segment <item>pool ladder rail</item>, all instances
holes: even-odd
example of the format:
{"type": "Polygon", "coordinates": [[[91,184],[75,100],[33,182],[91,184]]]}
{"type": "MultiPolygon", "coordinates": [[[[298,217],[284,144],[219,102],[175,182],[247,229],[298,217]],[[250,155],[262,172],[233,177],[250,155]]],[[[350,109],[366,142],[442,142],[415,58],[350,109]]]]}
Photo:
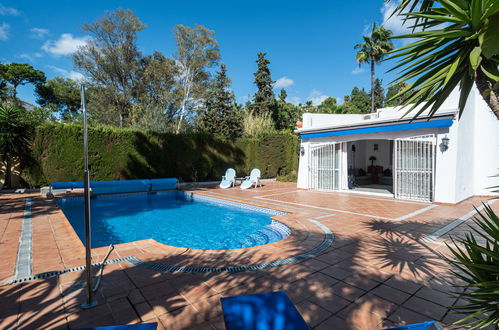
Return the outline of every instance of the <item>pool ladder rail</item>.
{"type": "Polygon", "coordinates": [[[101,262],[100,261],[98,272],[97,270],[97,274],[93,279],[95,284],[94,285],[92,289],[93,292],[96,292],[99,288],[103,274],[106,262],[109,256],[114,249],[114,245],[112,244],[111,244],[105,256],[101,262]]]}

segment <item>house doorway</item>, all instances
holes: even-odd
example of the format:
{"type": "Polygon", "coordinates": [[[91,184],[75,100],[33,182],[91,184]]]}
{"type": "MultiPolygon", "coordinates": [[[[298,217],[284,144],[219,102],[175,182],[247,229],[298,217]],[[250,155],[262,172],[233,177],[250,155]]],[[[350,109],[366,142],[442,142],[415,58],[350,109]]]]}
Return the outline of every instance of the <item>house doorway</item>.
{"type": "Polygon", "coordinates": [[[347,143],[348,167],[348,185],[350,190],[354,192],[374,193],[393,196],[394,191],[393,168],[393,160],[394,140],[380,140],[363,140],[351,141],[347,143]]]}
{"type": "Polygon", "coordinates": [[[339,191],[343,185],[341,184],[342,152],[342,143],[327,143],[325,144],[319,144],[311,147],[309,164],[309,175],[310,189],[322,191],[339,191]]]}
{"type": "Polygon", "coordinates": [[[425,135],[402,139],[396,139],[394,151],[394,192],[396,198],[404,199],[417,200],[429,202],[433,201],[434,197],[435,166],[436,154],[436,139],[435,135],[425,135]]]}

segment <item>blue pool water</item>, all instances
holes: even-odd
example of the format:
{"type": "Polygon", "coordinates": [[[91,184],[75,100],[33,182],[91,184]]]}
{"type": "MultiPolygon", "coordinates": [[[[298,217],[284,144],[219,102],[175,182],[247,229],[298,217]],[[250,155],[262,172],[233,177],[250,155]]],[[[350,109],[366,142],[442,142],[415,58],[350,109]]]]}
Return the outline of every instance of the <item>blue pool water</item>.
{"type": "MultiPolygon", "coordinates": [[[[164,244],[180,247],[200,249],[211,249],[215,250],[243,248],[275,242],[285,238],[289,233],[289,229],[282,223],[272,220],[271,216],[283,213],[268,209],[256,208],[251,206],[208,197],[188,194],[180,191],[133,194],[127,195],[103,195],[91,199],[92,239],[92,247],[99,247],[151,238],[164,244]]],[[[57,198],[59,205],[80,238],[84,243],[84,203],[82,197],[57,198]]]]}

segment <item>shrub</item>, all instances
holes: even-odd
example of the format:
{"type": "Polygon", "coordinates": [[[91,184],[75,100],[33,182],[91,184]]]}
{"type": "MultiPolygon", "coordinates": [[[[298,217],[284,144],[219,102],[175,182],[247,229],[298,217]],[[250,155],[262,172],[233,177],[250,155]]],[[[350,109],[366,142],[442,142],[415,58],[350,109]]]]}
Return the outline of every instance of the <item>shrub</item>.
{"type": "Polygon", "coordinates": [[[256,137],[263,134],[273,133],[275,131],[274,127],[274,123],[270,113],[255,114],[252,110],[251,112],[246,113],[243,120],[243,132],[245,136],[252,137],[256,137]]]}
{"type": "MultiPolygon", "coordinates": [[[[233,167],[239,175],[247,175],[254,166],[260,169],[264,178],[269,178],[285,175],[297,169],[299,141],[295,135],[278,133],[262,135],[256,138],[242,138],[229,140],[202,133],[190,134],[182,134],[158,133],[145,131],[104,127],[89,128],[89,163],[92,180],[112,180],[145,178],[178,177],[186,181],[219,180],[228,167],[233,167]]],[[[82,180],[83,155],[82,138],[82,126],[73,124],[47,123],[36,128],[32,154],[36,162],[24,174],[25,180],[32,186],[45,185],[55,181],[82,180]]]]}
{"type": "Polygon", "coordinates": [[[292,171],[294,172],[281,176],[277,177],[277,180],[283,182],[297,182],[297,173],[296,171],[292,171]]]}
{"type": "Polygon", "coordinates": [[[483,328],[489,326],[497,328],[499,321],[499,311],[498,307],[499,299],[499,218],[489,205],[484,205],[484,212],[478,212],[473,222],[478,226],[478,229],[471,227],[472,232],[466,234],[464,239],[456,239],[453,243],[461,244],[462,246],[455,244],[455,248],[449,247],[455,259],[449,261],[459,270],[453,272],[456,276],[465,282],[465,291],[455,298],[462,299],[465,303],[452,307],[456,312],[467,315],[455,324],[466,324],[472,326],[472,328],[483,328]],[[483,244],[477,243],[477,238],[483,239],[483,244]]]}

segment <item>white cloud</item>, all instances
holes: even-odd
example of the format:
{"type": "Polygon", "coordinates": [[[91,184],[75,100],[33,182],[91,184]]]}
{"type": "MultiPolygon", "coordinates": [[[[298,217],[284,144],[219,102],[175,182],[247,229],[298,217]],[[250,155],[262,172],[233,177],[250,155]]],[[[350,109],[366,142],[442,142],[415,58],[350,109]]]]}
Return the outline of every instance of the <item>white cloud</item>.
{"type": "Polygon", "coordinates": [[[21,13],[20,11],[16,9],[11,7],[7,7],[1,4],[0,5],[0,15],[4,15],[6,16],[8,15],[13,16],[17,16],[21,15],[21,13]]]}
{"type": "Polygon", "coordinates": [[[365,72],[365,69],[359,66],[356,66],[352,71],[351,73],[355,75],[358,74],[365,72]]]}
{"type": "Polygon", "coordinates": [[[39,58],[44,56],[44,54],[40,52],[36,52],[35,51],[34,56],[39,58]]]}
{"type": "Polygon", "coordinates": [[[78,72],[72,70],[70,71],[51,65],[46,65],[46,67],[56,72],[57,72],[64,76],[63,77],[72,79],[77,81],[81,81],[85,79],[84,75],[78,72]]]}
{"type": "Polygon", "coordinates": [[[4,23],[0,25],[0,40],[4,40],[4,41],[9,39],[9,35],[10,25],[6,23],[4,23]]]}
{"type": "Polygon", "coordinates": [[[70,71],[68,75],[68,79],[69,78],[73,80],[79,81],[83,81],[85,77],[84,76],[84,75],[78,72],[74,71],[70,71]]]}
{"type": "Polygon", "coordinates": [[[291,79],[285,76],[280,78],[275,82],[273,87],[277,89],[282,88],[288,87],[293,85],[294,83],[295,82],[291,79]]]}
{"type": "Polygon", "coordinates": [[[392,31],[396,35],[409,33],[413,30],[410,27],[411,23],[408,21],[404,23],[403,16],[393,14],[395,10],[400,3],[400,0],[396,1],[392,1],[386,2],[385,1],[381,9],[381,12],[383,16],[383,26],[388,29],[392,31]]]}
{"type": "Polygon", "coordinates": [[[46,52],[56,56],[65,55],[70,55],[76,51],[77,51],[79,47],[86,45],[90,37],[86,36],[79,38],[75,38],[71,33],[66,33],[61,35],[61,36],[57,41],[51,40],[46,41],[41,48],[46,52]]]}
{"type": "Polygon", "coordinates": [[[40,28],[33,28],[29,31],[31,32],[30,37],[32,38],[41,39],[48,35],[49,34],[49,30],[48,29],[40,28]]]}
{"type": "Polygon", "coordinates": [[[311,103],[315,106],[320,105],[325,99],[329,97],[329,96],[323,94],[321,91],[317,90],[312,90],[309,95],[307,100],[313,102],[311,103]]]}

